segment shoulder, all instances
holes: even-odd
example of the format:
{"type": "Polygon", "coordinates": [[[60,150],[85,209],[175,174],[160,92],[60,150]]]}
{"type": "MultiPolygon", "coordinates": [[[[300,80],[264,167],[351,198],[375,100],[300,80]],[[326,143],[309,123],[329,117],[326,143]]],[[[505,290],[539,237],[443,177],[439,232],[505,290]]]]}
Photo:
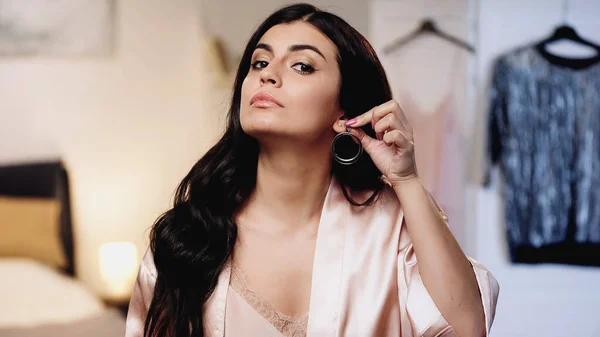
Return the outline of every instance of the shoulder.
{"type": "Polygon", "coordinates": [[[154,263],[154,259],[153,254],[151,248],[147,248],[142,258],[140,265],[140,274],[145,274],[148,276],[152,279],[156,279],[157,275],[157,272],[156,267],[154,263]]]}
{"type": "MultiPolygon", "coordinates": [[[[405,225],[403,208],[395,192],[392,188],[386,186],[381,192],[380,197],[374,205],[379,214],[378,219],[387,219],[387,223],[391,230],[399,235],[399,249],[401,250],[407,247],[411,244],[411,239],[405,225]]],[[[430,204],[436,210],[447,225],[448,225],[448,217],[437,201],[429,191],[426,191],[429,198],[430,204]]]]}
{"type": "MultiPolygon", "coordinates": [[[[351,206],[351,213],[352,222],[356,224],[363,237],[367,236],[382,237],[390,239],[389,243],[395,241],[391,238],[399,236],[403,220],[403,211],[399,200],[395,192],[390,188],[386,186],[379,191],[379,192],[374,202],[367,206],[351,206]]],[[[370,191],[364,193],[363,198],[357,200],[365,200],[374,193],[370,191]]]]}
{"type": "Polygon", "coordinates": [[[375,204],[376,204],[380,211],[397,214],[397,215],[401,215],[402,208],[399,200],[397,196],[395,191],[390,187],[386,185],[382,189],[379,197],[375,204]]]}
{"type": "MultiPolygon", "coordinates": [[[[366,219],[369,218],[373,221],[376,221],[381,223],[381,219],[387,219],[387,224],[393,225],[396,219],[402,215],[400,202],[393,189],[385,185],[378,193],[375,199],[371,204],[363,206],[351,206],[351,213],[355,216],[359,216],[366,219]]],[[[373,190],[357,192],[352,193],[352,198],[360,202],[363,202],[373,195],[373,190]]]]}

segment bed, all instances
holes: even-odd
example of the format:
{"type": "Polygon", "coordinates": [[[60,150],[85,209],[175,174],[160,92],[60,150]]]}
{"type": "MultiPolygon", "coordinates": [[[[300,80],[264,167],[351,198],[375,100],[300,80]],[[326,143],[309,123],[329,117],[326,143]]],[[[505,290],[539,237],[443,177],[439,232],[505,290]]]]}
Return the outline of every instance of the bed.
{"type": "Polygon", "coordinates": [[[125,331],[125,317],[119,310],[109,307],[80,281],[76,278],[75,257],[69,191],[69,181],[67,171],[60,161],[14,164],[0,166],[0,240],[0,337],[78,336],[95,337],[123,336],[125,331]]]}

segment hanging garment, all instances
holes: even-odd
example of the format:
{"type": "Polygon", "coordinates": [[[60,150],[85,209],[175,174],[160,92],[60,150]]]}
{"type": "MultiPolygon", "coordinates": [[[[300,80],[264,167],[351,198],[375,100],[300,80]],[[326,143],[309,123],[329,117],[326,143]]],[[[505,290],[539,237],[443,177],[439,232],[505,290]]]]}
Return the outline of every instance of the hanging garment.
{"type": "Polygon", "coordinates": [[[424,185],[440,205],[447,215],[450,228],[455,236],[463,239],[465,222],[464,211],[465,190],[464,185],[464,159],[462,149],[462,138],[455,110],[454,91],[460,60],[460,50],[455,50],[451,65],[451,72],[446,81],[446,91],[440,103],[431,111],[425,111],[416,104],[410,95],[403,91],[398,91],[399,103],[413,129],[417,167],[420,179],[424,185]]]}
{"type": "Polygon", "coordinates": [[[576,60],[551,55],[539,47],[527,46],[503,55],[495,64],[490,94],[491,103],[489,121],[488,147],[491,165],[498,164],[502,172],[505,183],[503,190],[505,226],[512,262],[534,263],[547,262],[590,265],[600,265],[600,55],[592,59],[576,60]]]}
{"type": "MultiPolygon", "coordinates": [[[[344,196],[339,183],[332,177],[324,203],[317,235],[309,309],[306,322],[303,317],[281,321],[276,311],[267,308],[256,310],[256,305],[269,306],[259,299],[245,300],[236,290],[242,292],[236,279],[238,274],[229,259],[221,272],[215,289],[204,306],[203,319],[205,337],[265,336],[303,336],[305,331],[307,337],[383,337],[387,336],[454,337],[456,333],[443,317],[425,288],[419,270],[419,263],[403,219],[403,212],[395,192],[389,188],[385,188],[375,204],[367,207],[353,207],[344,196]]],[[[152,252],[148,250],[141,263],[137,280],[130,303],[126,326],[126,337],[142,337],[145,318],[153,295],[157,272],[153,261],[152,252]]],[[[469,259],[476,277],[484,311],[487,336],[494,319],[499,288],[497,281],[485,267],[473,259],[469,259]]]]}

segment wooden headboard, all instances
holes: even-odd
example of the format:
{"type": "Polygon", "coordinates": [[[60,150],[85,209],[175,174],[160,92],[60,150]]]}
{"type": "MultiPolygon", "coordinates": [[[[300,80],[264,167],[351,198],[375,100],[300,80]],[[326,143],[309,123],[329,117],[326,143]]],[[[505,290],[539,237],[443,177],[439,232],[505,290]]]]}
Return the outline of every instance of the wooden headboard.
{"type": "Polygon", "coordinates": [[[48,162],[36,162],[17,164],[0,165],[0,195],[27,197],[45,197],[58,199],[61,205],[60,224],[60,236],[62,240],[65,254],[67,261],[67,265],[64,272],[73,276],[75,275],[74,260],[74,250],[73,233],[71,213],[68,175],[66,169],[61,161],[50,161],[48,162]]]}

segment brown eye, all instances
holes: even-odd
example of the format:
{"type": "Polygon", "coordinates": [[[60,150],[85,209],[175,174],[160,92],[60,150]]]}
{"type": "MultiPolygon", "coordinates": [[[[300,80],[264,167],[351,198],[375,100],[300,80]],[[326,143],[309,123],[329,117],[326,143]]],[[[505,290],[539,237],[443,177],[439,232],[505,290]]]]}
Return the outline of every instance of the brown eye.
{"type": "Polygon", "coordinates": [[[264,61],[255,61],[255,62],[251,64],[252,69],[261,69],[265,68],[268,64],[268,62],[264,61]]]}
{"type": "Polygon", "coordinates": [[[305,74],[313,73],[314,72],[314,68],[311,66],[307,64],[303,63],[297,63],[291,68],[293,68],[299,72],[305,74]]]}

